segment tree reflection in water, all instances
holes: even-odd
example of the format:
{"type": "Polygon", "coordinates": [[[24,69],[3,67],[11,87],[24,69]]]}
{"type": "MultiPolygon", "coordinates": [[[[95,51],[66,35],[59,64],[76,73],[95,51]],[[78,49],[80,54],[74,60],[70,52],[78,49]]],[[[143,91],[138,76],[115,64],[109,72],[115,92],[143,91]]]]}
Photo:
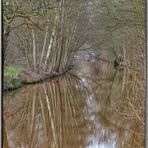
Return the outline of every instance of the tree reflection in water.
{"type": "Polygon", "coordinates": [[[42,148],[84,148],[126,148],[130,147],[137,148],[143,147],[143,139],[144,135],[143,130],[143,123],[138,117],[139,113],[135,114],[133,111],[135,105],[130,104],[132,107],[129,108],[129,102],[127,96],[132,95],[130,84],[127,88],[123,88],[123,84],[124,72],[115,71],[107,75],[102,78],[94,73],[94,75],[83,75],[83,79],[72,74],[68,74],[52,81],[36,85],[29,85],[11,93],[5,94],[4,99],[4,147],[17,147],[42,148]]]}

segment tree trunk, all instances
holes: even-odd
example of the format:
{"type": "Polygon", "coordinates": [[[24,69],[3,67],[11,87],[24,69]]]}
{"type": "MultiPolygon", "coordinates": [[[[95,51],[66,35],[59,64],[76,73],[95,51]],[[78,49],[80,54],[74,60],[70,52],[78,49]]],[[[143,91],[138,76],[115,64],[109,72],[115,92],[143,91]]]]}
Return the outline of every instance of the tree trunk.
{"type": "Polygon", "coordinates": [[[40,69],[42,66],[42,62],[45,52],[46,45],[48,32],[48,27],[47,25],[46,29],[44,41],[42,51],[40,60],[39,67],[40,69]]]}
{"type": "Polygon", "coordinates": [[[61,16],[61,21],[60,25],[61,31],[60,44],[61,42],[60,47],[58,61],[56,62],[58,62],[56,70],[59,71],[60,70],[60,66],[62,62],[63,53],[64,47],[64,0],[63,0],[60,2],[60,6],[61,12],[60,10],[61,16]]]}
{"type": "Polygon", "coordinates": [[[33,45],[33,64],[34,68],[33,66],[35,72],[36,70],[36,48],[35,37],[35,33],[34,29],[32,29],[32,33],[33,45]]]}
{"type": "Polygon", "coordinates": [[[52,32],[51,39],[50,37],[50,42],[48,48],[46,57],[44,67],[45,70],[47,70],[48,63],[49,59],[49,54],[50,56],[52,46],[54,41],[55,32],[55,28],[52,32]]]}

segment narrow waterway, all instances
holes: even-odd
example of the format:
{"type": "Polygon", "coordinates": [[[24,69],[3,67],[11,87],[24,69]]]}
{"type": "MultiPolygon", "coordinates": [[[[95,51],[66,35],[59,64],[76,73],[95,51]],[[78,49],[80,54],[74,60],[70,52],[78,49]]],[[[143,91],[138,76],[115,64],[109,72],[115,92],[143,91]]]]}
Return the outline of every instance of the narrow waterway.
{"type": "Polygon", "coordinates": [[[71,73],[69,73],[57,79],[34,85],[26,85],[15,91],[4,94],[3,102],[4,112],[4,143],[5,147],[16,148],[139,148],[143,147],[144,139],[143,125],[134,113],[129,108],[127,94],[130,86],[123,85],[125,78],[130,80],[130,76],[126,75],[124,70],[114,69],[112,65],[108,63],[80,61],[82,62],[76,62],[74,68],[71,73]],[[128,87],[126,89],[122,87],[128,87]]]}

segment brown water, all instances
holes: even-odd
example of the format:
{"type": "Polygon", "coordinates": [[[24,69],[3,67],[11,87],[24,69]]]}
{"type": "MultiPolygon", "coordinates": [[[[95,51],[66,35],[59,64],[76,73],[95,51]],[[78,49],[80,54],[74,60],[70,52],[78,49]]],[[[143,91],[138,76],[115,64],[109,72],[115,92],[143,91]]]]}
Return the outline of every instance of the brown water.
{"type": "Polygon", "coordinates": [[[112,65],[108,64],[101,65],[104,63],[97,64],[94,62],[89,63],[85,62],[81,62],[75,67],[73,71],[76,75],[72,74],[67,74],[57,79],[40,84],[34,85],[27,85],[13,92],[5,94],[3,99],[4,101],[4,128],[3,126],[4,147],[17,148],[142,148],[144,144],[143,122],[138,117],[129,106],[129,101],[126,96],[130,92],[130,88],[127,84],[127,90],[123,84],[125,77],[130,81],[130,77],[125,76],[125,72],[113,69],[112,65]]]}

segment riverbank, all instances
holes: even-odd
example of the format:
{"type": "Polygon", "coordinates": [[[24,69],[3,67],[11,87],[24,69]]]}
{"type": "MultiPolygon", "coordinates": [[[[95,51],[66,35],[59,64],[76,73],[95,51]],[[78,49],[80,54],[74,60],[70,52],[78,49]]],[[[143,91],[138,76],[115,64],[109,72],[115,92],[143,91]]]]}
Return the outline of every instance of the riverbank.
{"type": "Polygon", "coordinates": [[[11,91],[19,88],[26,84],[35,84],[40,83],[45,81],[54,79],[59,77],[63,75],[71,70],[73,66],[69,66],[65,68],[62,72],[58,72],[46,73],[41,75],[31,72],[27,71],[29,72],[25,71],[21,72],[21,73],[17,78],[13,77],[10,79],[6,78],[4,73],[4,77],[2,90],[5,91],[11,91]]]}

